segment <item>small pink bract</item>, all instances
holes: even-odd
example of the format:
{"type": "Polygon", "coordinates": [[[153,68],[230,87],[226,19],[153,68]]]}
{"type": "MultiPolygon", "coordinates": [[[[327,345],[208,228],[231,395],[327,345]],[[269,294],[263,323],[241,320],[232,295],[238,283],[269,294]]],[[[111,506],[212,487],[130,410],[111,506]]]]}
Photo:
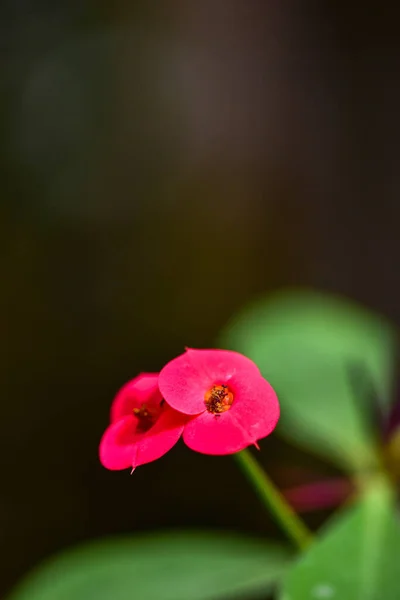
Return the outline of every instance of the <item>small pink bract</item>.
{"type": "Polygon", "coordinates": [[[160,372],[158,383],[162,395],[171,407],[193,417],[185,424],[183,438],[187,446],[193,450],[206,454],[219,455],[235,453],[257,442],[271,433],[278,422],[280,411],[278,400],[273,388],[262,376],[257,366],[248,358],[236,352],[224,350],[205,350],[187,349],[185,353],[170,361],[160,372]]]}
{"type": "Polygon", "coordinates": [[[181,436],[187,417],[172,409],[162,398],[158,385],[158,374],[152,373],[143,373],[126,384],[115,397],[111,409],[111,423],[106,430],[101,440],[99,450],[100,460],[104,467],[111,470],[132,469],[160,458],[174,446],[181,436]]]}

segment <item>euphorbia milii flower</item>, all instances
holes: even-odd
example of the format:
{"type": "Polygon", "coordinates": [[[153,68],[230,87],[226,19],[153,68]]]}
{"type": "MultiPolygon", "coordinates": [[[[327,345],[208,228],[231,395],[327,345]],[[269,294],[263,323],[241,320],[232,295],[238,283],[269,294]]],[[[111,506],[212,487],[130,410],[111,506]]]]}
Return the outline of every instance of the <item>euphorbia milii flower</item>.
{"type": "Polygon", "coordinates": [[[126,384],[119,392],[113,402],[111,409],[111,423],[105,432],[100,443],[99,453],[102,464],[108,469],[117,470],[136,467],[155,460],[159,458],[172,448],[181,436],[186,417],[168,406],[162,397],[158,387],[158,374],[151,373],[140,375],[126,384]]]}
{"type": "Polygon", "coordinates": [[[174,359],[161,370],[158,383],[162,395],[171,407],[193,417],[185,425],[183,438],[188,447],[199,452],[216,455],[235,453],[269,435],[275,427],[279,418],[279,406],[276,394],[269,383],[263,378],[257,366],[249,359],[239,353],[223,350],[201,350],[187,349],[185,353],[174,359]]]}

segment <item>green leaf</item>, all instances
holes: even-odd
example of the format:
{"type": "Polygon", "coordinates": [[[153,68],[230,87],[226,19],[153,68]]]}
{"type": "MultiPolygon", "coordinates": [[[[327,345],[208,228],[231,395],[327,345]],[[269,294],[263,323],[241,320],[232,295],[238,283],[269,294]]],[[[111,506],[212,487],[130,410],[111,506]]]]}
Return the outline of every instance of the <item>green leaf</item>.
{"type": "Polygon", "coordinates": [[[220,533],[194,532],[171,532],[167,533],[113,539],[92,543],[71,550],[51,559],[27,576],[11,595],[10,600],[133,600],[203,600],[237,598],[244,594],[247,599],[263,597],[281,577],[290,561],[290,553],[282,546],[245,537],[220,533]]]}
{"type": "Polygon", "coordinates": [[[384,483],[374,486],[359,504],[338,517],[334,521],[309,550],[293,567],[285,579],[280,600],[398,600],[400,595],[399,559],[400,555],[400,522],[395,510],[390,488],[384,483]]]}
{"type": "Polygon", "coordinates": [[[389,404],[391,395],[395,334],[391,325],[378,316],[344,300],[315,292],[298,291],[281,293],[259,301],[247,308],[228,326],[221,339],[223,346],[239,351],[253,359],[278,393],[281,405],[281,418],[277,431],[303,447],[329,457],[346,468],[361,469],[377,463],[370,423],[373,419],[371,401],[367,400],[370,382],[383,405],[389,404]],[[357,399],[350,376],[355,367],[362,370],[357,399]],[[369,381],[361,381],[364,375],[369,381]]]}

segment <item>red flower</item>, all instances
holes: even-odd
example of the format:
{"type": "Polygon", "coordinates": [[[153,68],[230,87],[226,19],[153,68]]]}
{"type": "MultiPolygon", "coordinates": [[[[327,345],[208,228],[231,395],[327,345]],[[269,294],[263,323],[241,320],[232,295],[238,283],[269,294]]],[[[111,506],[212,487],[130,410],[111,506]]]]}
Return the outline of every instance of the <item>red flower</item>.
{"type": "Polygon", "coordinates": [[[171,407],[183,413],[196,416],[186,423],[183,435],[184,442],[193,450],[207,454],[217,455],[235,453],[269,435],[275,427],[279,418],[279,404],[275,393],[270,385],[262,376],[257,366],[249,359],[239,353],[223,350],[201,350],[187,349],[185,353],[174,359],[161,370],[158,383],[162,395],[171,407]]]}
{"type": "Polygon", "coordinates": [[[187,417],[170,408],[163,399],[158,388],[158,374],[142,374],[126,384],[119,392],[115,398],[111,409],[111,423],[103,435],[99,450],[100,460],[104,467],[113,470],[118,470],[141,465],[158,459],[172,448],[181,436],[187,417]]]}

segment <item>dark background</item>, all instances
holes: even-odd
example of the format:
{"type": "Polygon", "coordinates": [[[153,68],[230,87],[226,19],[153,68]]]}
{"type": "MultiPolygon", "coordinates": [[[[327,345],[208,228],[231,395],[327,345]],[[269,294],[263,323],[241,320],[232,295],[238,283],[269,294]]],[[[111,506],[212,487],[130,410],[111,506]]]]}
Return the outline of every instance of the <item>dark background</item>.
{"type": "MultiPolygon", "coordinates": [[[[107,4],[61,0],[53,2],[3,0],[0,6],[0,216],[1,270],[0,321],[1,345],[0,518],[1,590],[5,590],[41,558],[78,541],[113,533],[185,526],[218,527],[258,534],[278,535],[230,457],[213,458],[192,453],[181,444],[163,459],[134,472],[109,473],[98,464],[97,445],[107,422],[111,400],[120,386],[141,371],[155,371],[186,347],[212,347],[226,321],[256,294],[287,285],[308,285],[345,294],[399,321],[400,182],[399,155],[400,100],[398,10],[384,5],[348,3],[178,0],[155,4],[118,0],[107,4]]],[[[303,467],[327,474],[329,468],[283,444],[274,436],[262,442],[262,459],[282,488],[304,479],[303,467]]],[[[311,515],[310,525],[319,525],[325,514],[311,515]]]]}

